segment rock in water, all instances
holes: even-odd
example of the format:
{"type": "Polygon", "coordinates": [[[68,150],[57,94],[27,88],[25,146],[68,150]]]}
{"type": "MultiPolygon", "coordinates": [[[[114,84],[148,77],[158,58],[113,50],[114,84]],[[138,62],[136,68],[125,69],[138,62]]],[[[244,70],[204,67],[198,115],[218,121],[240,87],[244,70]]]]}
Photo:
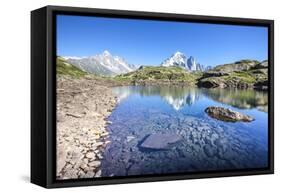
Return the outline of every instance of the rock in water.
{"type": "Polygon", "coordinates": [[[246,122],[250,122],[254,120],[255,119],[251,117],[235,111],[233,111],[229,109],[221,107],[217,107],[213,106],[205,109],[205,112],[211,117],[220,120],[230,122],[242,121],[246,122]]]}
{"type": "Polygon", "coordinates": [[[140,146],[141,148],[157,150],[161,150],[170,148],[172,144],[174,144],[181,140],[181,138],[179,135],[175,134],[152,134],[145,138],[144,140],[141,144],[140,146]]]}

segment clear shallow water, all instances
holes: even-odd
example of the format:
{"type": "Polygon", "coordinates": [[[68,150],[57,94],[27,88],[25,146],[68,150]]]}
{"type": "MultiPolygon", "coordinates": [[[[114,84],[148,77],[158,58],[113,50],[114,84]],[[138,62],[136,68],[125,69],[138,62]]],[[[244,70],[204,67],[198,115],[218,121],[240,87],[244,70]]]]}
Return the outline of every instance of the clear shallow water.
{"type": "Polygon", "coordinates": [[[112,122],[108,127],[111,143],[107,145],[101,165],[103,176],[120,176],[188,172],[195,171],[221,170],[234,169],[257,168],[267,167],[268,150],[268,130],[267,93],[252,90],[204,89],[169,86],[126,86],[113,88],[113,92],[119,97],[120,101],[118,105],[114,110],[108,120],[112,122]],[[220,121],[209,117],[204,111],[208,106],[220,106],[229,108],[254,117],[255,121],[249,123],[243,122],[239,122],[233,123],[220,121]],[[176,134],[182,137],[182,140],[167,150],[162,150],[154,151],[140,148],[140,144],[149,134],[162,134],[176,134]]]}

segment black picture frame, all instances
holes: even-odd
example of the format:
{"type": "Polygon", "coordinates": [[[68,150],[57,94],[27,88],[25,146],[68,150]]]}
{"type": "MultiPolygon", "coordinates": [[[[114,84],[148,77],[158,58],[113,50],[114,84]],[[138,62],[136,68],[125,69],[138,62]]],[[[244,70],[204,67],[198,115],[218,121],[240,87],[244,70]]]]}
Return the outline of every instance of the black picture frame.
{"type": "Polygon", "coordinates": [[[166,13],[162,13],[116,10],[69,7],[53,6],[47,6],[31,12],[31,182],[38,185],[48,188],[80,186],[128,183],[156,181],[161,181],[202,178],[221,177],[249,175],[270,174],[274,174],[274,21],[270,20],[206,16],[166,13]],[[55,174],[56,160],[56,70],[55,66],[56,62],[56,22],[55,18],[56,14],[84,15],[109,17],[118,18],[128,18],[154,20],[174,21],[204,23],[241,25],[252,26],[263,26],[268,28],[269,85],[268,89],[269,99],[269,123],[268,148],[269,164],[268,168],[260,169],[251,169],[237,170],[218,172],[220,171],[162,175],[152,176],[112,177],[93,179],[56,180],[55,174]]]}

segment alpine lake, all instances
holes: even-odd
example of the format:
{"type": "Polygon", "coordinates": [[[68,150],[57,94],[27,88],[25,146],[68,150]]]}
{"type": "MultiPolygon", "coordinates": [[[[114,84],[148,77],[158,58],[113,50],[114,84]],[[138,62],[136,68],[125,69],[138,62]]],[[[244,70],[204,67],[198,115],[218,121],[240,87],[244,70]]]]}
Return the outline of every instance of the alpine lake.
{"type": "Polygon", "coordinates": [[[231,89],[209,89],[174,86],[121,86],[112,88],[113,93],[118,97],[119,103],[108,118],[109,124],[106,128],[110,134],[109,139],[110,143],[106,147],[104,151],[104,156],[101,162],[102,177],[159,174],[229,170],[238,170],[267,167],[268,163],[268,93],[263,91],[231,89]],[[210,106],[218,106],[230,109],[253,117],[255,121],[249,122],[228,122],[217,120],[208,116],[204,110],[210,106]],[[163,149],[147,149],[142,147],[142,143],[152,134],[178,135],[181,140],[163,149]]]}

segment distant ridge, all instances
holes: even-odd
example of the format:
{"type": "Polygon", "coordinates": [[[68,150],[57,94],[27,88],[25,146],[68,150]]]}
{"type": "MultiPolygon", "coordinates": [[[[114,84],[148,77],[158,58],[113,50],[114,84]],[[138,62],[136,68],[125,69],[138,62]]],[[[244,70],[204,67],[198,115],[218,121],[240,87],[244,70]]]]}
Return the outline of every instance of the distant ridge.
{"type": "Polygon", "coordinates": [[[74,65],[82,70],[86,72],[93,73],[104,76],[114,76],[119,74],[131,72],[131,71],[136,70],[135,69],[134,65],[130,64],[129,64],[122,58],[118,56],[113,56],[109,51],[105,50],[103,53],[88,57],[63,57],[66,61],[74,65]]]}

